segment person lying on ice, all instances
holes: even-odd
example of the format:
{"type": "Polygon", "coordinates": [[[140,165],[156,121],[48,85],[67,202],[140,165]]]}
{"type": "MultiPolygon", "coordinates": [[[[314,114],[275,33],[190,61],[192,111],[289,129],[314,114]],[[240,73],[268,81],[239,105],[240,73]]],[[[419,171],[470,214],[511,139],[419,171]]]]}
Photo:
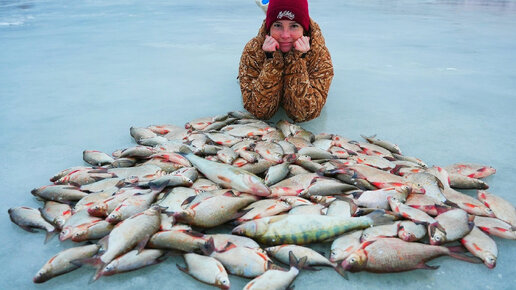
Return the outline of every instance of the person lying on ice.
{"type": "Polygon", "coordinates": [[[330,55],[318,24],[309,17],[307,0],[270,0],[265,19],[257,35],[247,43],[241,57],[239,69],[239,76],[244,108],[258,118],[263,119],[270,119],[276,112],[281,104],[288,116],[295,122],[301,122],[310,120],[319,116],[325,103],[334,73],[330,55]]]}

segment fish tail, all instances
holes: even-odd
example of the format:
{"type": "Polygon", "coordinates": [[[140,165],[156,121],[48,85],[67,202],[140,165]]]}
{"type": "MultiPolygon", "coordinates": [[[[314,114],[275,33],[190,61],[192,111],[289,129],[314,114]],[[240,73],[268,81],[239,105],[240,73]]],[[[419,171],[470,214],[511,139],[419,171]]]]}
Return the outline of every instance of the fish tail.
{"type": "Polygon", "coordinates": [[[212,237],[210,237],[210,239],[204,243],[201,247],[201,250],[205,255],[210,256],[215,250],[215,248],[214,241],[212,237]]]}
{"type": "Polygon", "coordinates": [[[300,270],[301,269],[305,268],[305,264],[307,263],[307,257],[305,256],[299,259],[297,259],[292,251],[289,251],[289,263],[290,267],[294,267],[300,270]]]}
{"type": "Polygon", "coordinates": [[[47,244],[49,240],[50,240],[60,232],[59,229],[55,228],[54,230],[46,233],[44,244],[47,244]]]}
{"type": "Polygon", "coordinates": [[[179,149],[179,151],[177,153],[184,157],[189,154],[193,154],[193,152],[188,146],[184,145],[182,145],[179,149]]]}
{"type": "Polygon", "coordinates": [[[149,186],[151,190],[156,192],[160,192],[166,187],[167,187],[170,181],[171,180],[166,179],[162,180],[156,179],[149,182],[149,186]]]}
{"type": "Polygon", "coordinates": [[[383,210],[376,210],[365,216],[372,220],[372,224],[373,226],[389,224],[393,223],[394,219],[394,216],[388,214],[383,210]]]}
{"type": "Polygon", "coordinates": [[[339,264],[335,269],[339,275],[341,275],[344,279],[349,280],[348,274],[347,274],[348,272],[343,268],[341,264],[339,264]]]}

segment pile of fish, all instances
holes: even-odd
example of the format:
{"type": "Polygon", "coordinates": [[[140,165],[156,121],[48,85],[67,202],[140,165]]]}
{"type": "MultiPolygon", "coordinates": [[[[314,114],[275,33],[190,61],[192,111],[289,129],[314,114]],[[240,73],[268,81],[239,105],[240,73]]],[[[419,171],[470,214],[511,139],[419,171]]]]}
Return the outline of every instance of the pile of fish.
{"type": "Polygon", "coordinates": [[[54,183],[32,190],[32,194],[44,203],[40,209],[21,207],[8,209],[11,220],[25,230],[44,229],[49,237],[58,233],[60,241],[86,242],[58,253],[48,261],[34,277],[34,283],[40,283],[84,265],[96,267],[93,279],[138,269],[161,262],[170,255],[183,254],[185,266],[177,265],[179,269],[202,282],[223,288],[230,288],[228,273],[252,279],[244,289],[286,289],[301,270],[322,266],[332,267],[345,277],[347,272],[366,271],[383,273],[438,268],[425,262],[444,255],[464,261],[495,267],[498,251],[492,236],[516,240],[516,209],[509,202],[487,191],[489,185],[481,179],[495,173],[492,167],[465,163],[441,167],[429,167],[421,159],[403,155],[397,145],[372,137],[363,137],[365,141],[354,141],[335,134],[314,134],[297,125],[281,120],[275,126],[257,119],[245,112],[230,112],[224,115],[197,119],[183,126],[165,125],[129,129],[137,145],[108,154],[89,150],[83,151],[83,159],[91,166],[79,166],[60,171],[49,180],[54,183]],[[307,246],[315,242],[327,246],[330,254],[324,255],[307,246]],[[476,198],[456,189],[479,189],[476,198]]]}

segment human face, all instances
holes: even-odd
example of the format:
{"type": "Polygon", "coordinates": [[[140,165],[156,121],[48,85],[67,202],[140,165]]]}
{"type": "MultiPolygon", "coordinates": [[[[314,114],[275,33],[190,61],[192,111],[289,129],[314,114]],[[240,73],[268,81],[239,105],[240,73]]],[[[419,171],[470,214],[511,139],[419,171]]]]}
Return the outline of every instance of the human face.
{"type": "Polygon", "coordinates": [[[279,20],[274,22],[271,26],[270,31],[270,35],[279,43],[280,49],[283,53],[290,51],[294,47],[294,42],[302,36],[304,31],[302,26],[298,23],[294,21],[288,20],[279,20]]]}

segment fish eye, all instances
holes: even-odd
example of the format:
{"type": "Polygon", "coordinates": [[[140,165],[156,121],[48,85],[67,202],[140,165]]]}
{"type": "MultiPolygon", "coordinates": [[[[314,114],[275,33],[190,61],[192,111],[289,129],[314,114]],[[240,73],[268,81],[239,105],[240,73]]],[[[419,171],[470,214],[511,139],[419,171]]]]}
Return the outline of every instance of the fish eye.
{"type": "Polygon", "coordinates": [[[355,262],[356,264],[356,259],[355,258],[351,258],[350,261],[350,263],[354,264],[355,262]]]}

